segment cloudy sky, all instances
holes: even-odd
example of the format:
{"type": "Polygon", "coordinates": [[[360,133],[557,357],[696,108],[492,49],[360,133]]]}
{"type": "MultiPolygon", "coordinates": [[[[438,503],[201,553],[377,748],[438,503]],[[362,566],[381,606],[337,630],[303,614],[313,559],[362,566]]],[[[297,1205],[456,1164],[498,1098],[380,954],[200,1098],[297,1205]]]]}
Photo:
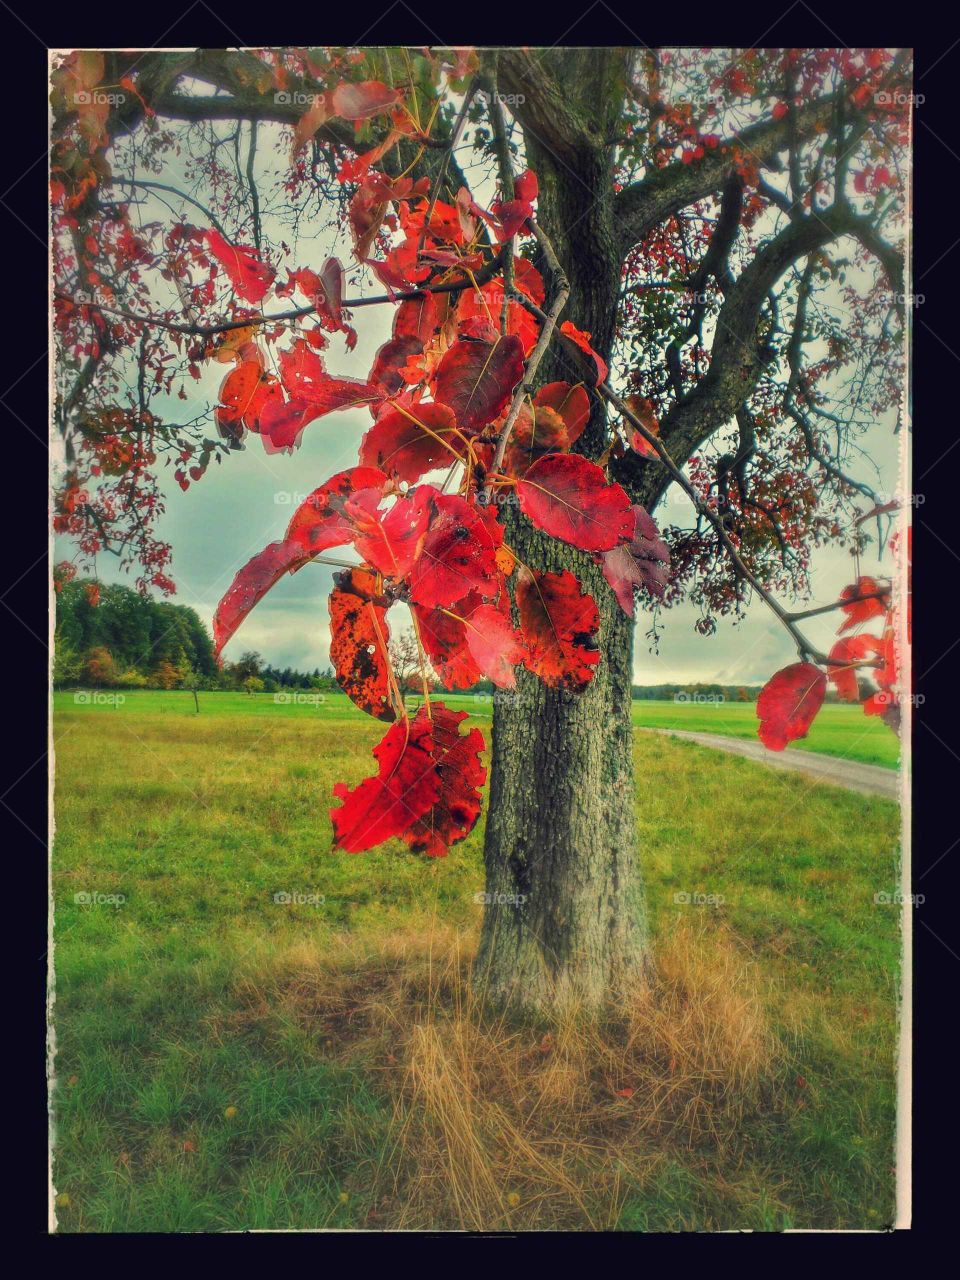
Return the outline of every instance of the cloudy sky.
{"type": "MultiPolygon", "coordinates": [[[[267,456],[257,436],[249,435],[244,450],[231,455],[183,493],[173,479],[173,467],[160,470],[167,509],[158,526],[158,535],[173,545],[172,575],[178,585],[177,602],[193,606],[207,624],[237,570],[265,544],[282,536],[293,506],[334,473],[356,463],[358,444],[371,419],[366,409],[331,414],[308,425],[297,453],[267,456]]],[[[661,612],[659,654],[650,653],[645,635],[650,626],[649,614],[639,613],[633,670],[638,683],[705,681],[758,683],[796,656],[788,635],[761,602],[756,602],[739,625],[720,618],[716,635],[704,638],[693,631],[699,611],[684,604],[661,612]]],[[[329,638],[326,603],[334,569],[310,564],[277,584],[246,620],[224,651],[228,660],[254,648],[272,665],[311,669],[328,664],[329,638]]],[[[332,340],[325,361],[330,372],[364,376],[380,344],[389,336],[392,308],[374,307],[356,311],[354,321],[360,337],[355,352],[347,354],[339,335],[332,340]]],[[[886,493],[910,492],[898,479],[902,461],[892,413],[873,428],[864,443],[871,457],[860,466],[860,477],[886,493]]],[[[812,561],[812,605],[831,603],[854,576],[851,557],[843,547],[815,551],[812,561]]],[[[210,361],[200,383],[185,378],[186,400],[155,401],[153,408],[170,421],[186,420],[214,405],[226,367],[210,361]]],[[[329,252],[351,262],[349,242],[329,231],[308,232],[295,245],[288,263],[317,268],[329,252]]],[[[805,623],[806,635],[828,649],[836,627],[835,615],[805,623]]],[[[657,513],[660,523],[688,524],[686,499],[679,495],[657,513]]],[[[97,570],[103,581],[132,581],[118,573],[114,556],[100,556],[97,570]]],[[[347,293],[356,295],[380,286],[351,271],[347,293]]],[[[882,563],[869,557],[861,561],[862,573],[891,572],[889,557],[882,563]]],[[[463,156],[469,179],[481,201],[490,197],[463,156]]],[[[141,215],[170,221],[170,209],[146,205],[141,215]]],[[[72,558],[74,548],[60,539],[54,558],[72,558]]]]}

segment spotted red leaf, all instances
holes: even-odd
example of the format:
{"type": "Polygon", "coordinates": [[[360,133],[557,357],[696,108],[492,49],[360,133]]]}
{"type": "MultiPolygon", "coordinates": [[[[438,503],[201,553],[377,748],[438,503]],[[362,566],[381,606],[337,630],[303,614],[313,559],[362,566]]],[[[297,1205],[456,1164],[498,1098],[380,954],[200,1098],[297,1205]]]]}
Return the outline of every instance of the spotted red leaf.
{"type": "Polygon", "coordinates": [[[217,656],[251,610],[283,575],[306,562],[310,557],[296,541],[274,541],[249,560],[236,575],[231,585],[219,603],[213,621],[215,652],[217,656]]]}
{"type": "Polygon", "coordinates": [[[434,496],[435,513],[418,558],[410,573],[410,598],[415,603],[427,606],[452,607],[472,590],[488,598],[499,595],[501,577],[495,554],[503,541],[503,531],[492,508],[479,508],[456,495],[442,495],[425,485],[434,496]]]}
{"type": "Polygon", "coordinates": [[[372,753],[378,764],[378,773],[351,789],[341,782],[334,785],[334,795],[344,803],[330,812],[334,833],[334,846],[352,854],[363,851],[401,834],[431,809],[441,797],[441,786],[434,756],[433,730],[430,720],[419,713],[414,721],[401,720],[391,727],[372,753]]]}
{"type": "MultiPolygon", "coordinates": [[[[464,839],[474,827],[481,811],[481,789],[485,780],[486,772],[479,757],[484,748],[484,739],[476,727],[463,736],[459,729],[460,722],[466,718],[467,712],[449,710],[442,702],[432,701],[431,706],[432,725],[430,751],[439,792],[436,801],[399,834],[412,849],[431,857],[446,857],[450,845],[464,839]]],[[[426,718],[426,708],[422,706],[413,725],[426,718]]]]}
{"type": "Polygon", "coordinates": [[[205,233],[206,243],[212,254],[220,261],[231,281],[235,294],[247,302],[258,303],[263,299],[275,276],[273,268],[262,262],[255,251],[230,244],[218,231],[210,229],[205,233]]]}
{"type": "Polygon", "coordinates": [[[311,554],[352,541],[356,533],[356,526],[346,512],[346,501],[360,491],[370,489],[382,495],[388,477],[380,470],[367,466],[357,466],[336,474],[310,494],[297,509],[287,529],[286,539],[297,543],[311,554]]]}
{"type": "Polygon", "coordinates": [[[452,408],[460,428],[476,432],[499,416],[524,373],[522,344],[515,335],[499,336],[495,342],[458,340],[448,350],[438,366],[434,399],[452,408]]]}
{"type": "Polygon", "coordinates": [[[602,570],[606,580],[613,590],[622,609],[630,617],[635,616],[634,587],[642,587],[661,600],[669,578],[670,556],[669,549],[660,537],[655,522],[641,505],[635,504],[632,509],[635,522],[633,536],[631,540],[603,553],[602,570]]]}
{"type": "Polygon", "coordinates": [[[395,711],[391,702],[388,659],[389,627],[385,617],[390,600],[377,594],[377,576],[363,569],[351,569],[335,575],[335,587],[329,598],[330,626],[330,657],[339,686],[361,710],[381,720],[395,720],[395,711]]]}
{"type": "Polygon", "coordinates": [[[633,531],[634,520],[629,497],[619,484],[609,483],[600,467],[578,455],[550,454],[534,463],[518,483],[516,489],[521,509],[537,526],[549,534],[587,551],[606,551],[630,537],[633,531]]]}
{"type": "Polygon", "coordinates": [[[771,750],[782,751],[793,740],[805,737],[823,701],[826,689],[826,675],[815,666],[806,662],[798,662],[790,665],[776,673],[761,690],[756,706],[756,713],[760,721],[758,732],[761,741],[771,750]]]}
{"type": "Polygon", "coordinates": [[[513,626],[510,615],[508,598],[504,592],[505,609],[494,604],[482,603],[466,618],[464,627],[467,646],[482,674],[500,688],[514,688],[516,684],[515,666],[524,659],[524,647],[513,626]]]}
{"type": "Polygon", "coordinates": [[[526,647],[525,665],[550,686],[578,690],[585,688],[592,678],[600,657],[595,638],[599,629],[599,611],[592,597],[582,591],[576,577],[568,571],[557,573],[534,573],[522,566],[518,572],[516,594],[521,633],[526,647]]]}
{"type": "Polygon", "coordinates": [[[389,409],[376,422],[363,437],[359,455],[362,463],[376,467],[412,484],[426,472],[441,466],[448,467],[463,453],[463,443],[456,438],[456,425],[453,411],[443,404],[420,403],[410,407],[389,409]]]}

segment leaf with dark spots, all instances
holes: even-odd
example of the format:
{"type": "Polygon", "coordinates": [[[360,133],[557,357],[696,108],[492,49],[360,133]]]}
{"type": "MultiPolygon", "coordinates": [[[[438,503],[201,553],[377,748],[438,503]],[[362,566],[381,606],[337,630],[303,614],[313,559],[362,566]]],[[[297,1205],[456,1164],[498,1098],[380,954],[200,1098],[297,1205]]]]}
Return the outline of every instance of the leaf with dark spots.
{"type": "Polygon", "coordinates": [[[592,680],[600,656],[596,638],[599,628],[599,611],[592,597],[582,591],[576,577],[568,571],[557,573],[538,573],[522,567],[518,570],[516,592],[521,634],[526,648],[525,665],[551,687],[580,691],[592,680]]]}
{"type": "Polygon", "coordinates": [[[370,466],[357,466],[336,474],[311,493],[297,509],[287,529],[286,538],[299,544],[305,551],[315,554],[328,548],[347,544],[353,540],[357,529],[346,513],[346,501],[361,490],[370,490],[382,494],[388,482],[387,476],[380,470],[370,466]]]}
{"type": "Polygon", "coordinates": [[[402,720],[392,726],[372,753],[378,764],[378,773],[351,789],[341,782],[334,785],[334,796],[342,801],[342,805],[329,811],[334,830],[334,847],[349,853],[358,853],[401,835],[435,806],[441,795],[441,782],[435,765],[433,727],[427,718],[419,713],[414,721],[402,720]]]}
{"type": "MultiPolygon", "coordinates": [[[[460,722],[466,718],[467,712],[449,710],[441,701],[431,703],[431,754],[438,791],[436,800],[400,834],[411,849],[431,857],[446,857],[450,845],[464,839],[476,825],[481,809],[481,790],[487,774],[479,756],[484,748],[484,739],[476,727],[464,735],[459,730],[460,722]]],[[[413,727],[426,718],[426,707],[421,707],[413,727]]]]}
{"type": "Polygon", "coordinates": [[[433,490],[427,485],[399,498],[385,513],[379,507],[381,496],[377,490],[362,490],[346,501],[345,511],[355,528],[354,544],[364,560],[386,576],[397,579],[406,578],[421,552],[430,520],[434,513],[433,490]]]}
{"type": "Polygon", "coordinates": [[[335,575],[335,587],[329,598],[330,626],[330,658],[340,687],[362,711],[384,721],[395,720],[395,712],[391,700],[388,653],[390,632],[385,616],[390,600],[378,594],[376,575],[361,569],[351,569],[335,575]]]}
{"type": "Polygon", "coordinates": [[[503,531],[491,508],[479,508],[456,495],[442,495],[432,489],[435,496],[435,514],[410,575],[410,598],[415,603],[427,606],[452,607],[472,590],[489,599],[498,595],[501,578],[496,556],[503,541],[503,531]]]}

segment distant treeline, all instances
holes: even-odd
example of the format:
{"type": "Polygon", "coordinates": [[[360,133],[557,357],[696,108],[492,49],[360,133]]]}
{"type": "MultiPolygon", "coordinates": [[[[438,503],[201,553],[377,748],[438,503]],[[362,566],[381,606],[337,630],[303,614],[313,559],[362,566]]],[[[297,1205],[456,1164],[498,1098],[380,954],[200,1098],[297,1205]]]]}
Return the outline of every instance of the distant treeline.
{"type": "Polygon", "coordinates": [[[280,669],[265,664],[259,654],[247,651],[238,661],[219,668],[214,657],[212,635],[193,608],[147,598],[124,585],[103,585],[91,580],[77,579],[59,584],[56,597],[54,680],[55,687],[158,688],[212,689],[275,692],[280,689],[335,689],[332,671],[301,672],[290,668],[280,669]]]}
{"type": "Polygon", "coordinates": [[[715,683],[698,683],[681,684],[633,685],[632,695],[635,700],[694,701],[703,700],[731,702],[750,702],[755,701],[761,689],[761,685],[737,686],[715,683]]]}

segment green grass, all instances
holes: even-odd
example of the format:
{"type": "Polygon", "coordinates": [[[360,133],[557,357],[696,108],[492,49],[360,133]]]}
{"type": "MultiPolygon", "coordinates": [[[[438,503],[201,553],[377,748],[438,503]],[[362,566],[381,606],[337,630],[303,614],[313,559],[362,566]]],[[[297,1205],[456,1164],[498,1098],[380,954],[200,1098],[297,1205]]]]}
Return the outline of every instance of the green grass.
{"type": "MultiPolygon", "coordinates": [[[[331,784],[365,777],[381,728],[335,697],[320,706],[274,704],[273,698],[202,694],[199,717],[189,695],[143,692],[116,707],[76,705],[71,694],[56,696],[56,834],[54,857],[57,1070],[55,1184],[70,1202],[57,1211],[62,1232],[168,1231],[368,1226],[375,1171],[390,1160],[392,1100],[378,1071],[318,1052],[315,1028],[260,1005],[268,976],[300,947],[331,948],[348,939],[431,929],[437,921],[467,932],[477,926],[481,828],[444,860],[425,862],[393,846],[356,857],[330,853],[331,784]],[[324,897],[321,905],[273,902],[279,891],[324,897]],[[121,905],[75,902],[77,894],[124,895],[121,905]]],[[[896,909],[874,905],[874,894],[897,888],[897,807],[669,738],[637,734],[637,816],[655,943],[693,913],[706,929],[728,929],[771,986],[769,1017],[789,1048],[783,1079],[803,1078],[787,1108],[757,1122],[734,1153],[669,1149],[646,1184],[628,1189],[615,1225],[625,1229],[879,1227],[891,1221],[898,924],[896,909]],[[722,896],[720,907],[678,906],[680,892],[722,896]]]]}

